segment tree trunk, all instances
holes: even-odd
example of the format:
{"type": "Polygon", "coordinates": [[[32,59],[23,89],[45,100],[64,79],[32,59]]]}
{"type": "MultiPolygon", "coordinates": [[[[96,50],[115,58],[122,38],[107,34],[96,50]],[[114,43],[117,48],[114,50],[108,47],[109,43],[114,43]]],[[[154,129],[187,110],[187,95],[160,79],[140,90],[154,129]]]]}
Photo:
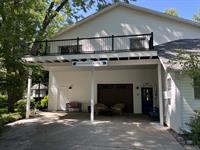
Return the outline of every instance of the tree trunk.
{"type": "Polygon", "coordinates": [[[7,67],[7,74],[6,78],[7,86],[8,84],[6,91],[7,89],[7,93],[8,99],[7,98],[8,106],[8,112],[14,112],[14,106],[15,102],[23,98],[24,88],[25,87],[26,75],[25,71],[23,71],[23,69],[19,71],[19,70],[16,71],[17,70],[13,71],[14,72],[15,72],[15,75],[10,75],[14,69],[14,68],[9,67],[8,69],[7,67]]]}
{"type": "Polygon", "coordinates": [[[7,98],[8,106],[8,112],[14,112],[14,101],[13,103],[14,98],[14,94],[13,90],[9,89],[11,90],[7,90],[8,100],[7,98]]]}
{"type": "Polygon", "coordinates": [[[14,89],[7,90],[7,94],[8,98],[7,100],[8,104],[8,112],[14,112],[14,106],[15,102],[16,102],[21,99],[22,99],[23,95],[23,92],[19,91],[17,91],[17,90],[13,88],[14,89]]]}

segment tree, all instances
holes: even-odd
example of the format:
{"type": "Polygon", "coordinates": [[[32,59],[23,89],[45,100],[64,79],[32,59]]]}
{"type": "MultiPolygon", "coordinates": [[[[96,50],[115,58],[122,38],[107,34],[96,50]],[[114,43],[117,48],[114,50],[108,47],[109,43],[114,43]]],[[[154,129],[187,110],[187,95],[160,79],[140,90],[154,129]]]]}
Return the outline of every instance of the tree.
{"type": "Polygon", "coordinates": [[[178,13],[176,9],[170,8],[168,10],[167,8],[164,12],[164,13],[174,16],[178,17],[178,13]]]}
{"type": "Polygon", "coordinates": [[[113,4],[113,3],[117,3],[121,2],[124,3],[129,4],[137,0],[111,0],[111,2],[109,2],[106,0],[101,0],[103,1],[99,1],[99,3],[97,5],[97,11],[99,11],[113,4]]]}
{"type": "Polygon", "coordinates": [[[183,53],[179,53],[178,57],[179,61],[180,59],[183,67],[183,73],[187,74],[189,76],[193,79],[200,79],[200,55],[197,53],[185,53],[181,52],[183,53]]]}
{"type": "MultiPolygon", "coordinates": [[[[0,4],[0,68],[0,79],[1,83],[0,88],[5,89],[7,93],[8,97],[8,110],[9,112],[13,111],[13,106],[16,101],[22,98],[26,83],[26,79],[28,75],[26,71],[30,68],[36,68],[31,65],[24,63],[22,59],[25,53],[29,51],[34,52],[38,49],[38,45],[33,42],[44,39],[51,36],[62,27],[68,24],[68,20],[73,21],[79,20],[82,16],[80,12],[86,12],[94,6],[98,6],[99,3],[106,5],[110,3],[105,0],[100,0],[96,1],[92,0],[75,0],[71,1],[67,0],[8,0],[2,0],[0,4]]],[[[128,2],[128,0],[121,0],[121,2],[128,2]]]]}
{"type": "Polygon", "coordinates": [[[179,61],[181,64],[183,68],[182,72],[184,72],[182,73],[188,76],[192,79],[193,79],[193,85],[194,87],[198,87],[197,91],[198,89],[199,91],[200,83],[200,54],[198,53],[193,52],[191,53],[180,51],[177,56],[176,61],[179,61]]]}
{"type": "Polygon", "coordinates": [[[24,91],[25,83],[27,75],[26,70],[26,66],[21,59],[25,51],[28,47],[28,43],[32,42],[37,32],[37,28],[41,20],[42,15],[44,14],[45,4],[42,0],[38,2],[29,0],[25,1],[18,0],[18,1],[3,0],[0,4],[0,49],[1,79],[2,83],[1,83],[0,87],[6,90],[8,97],[8,110],[13,112],[13,106],[14,102],[22,97],[24,91]],[[32,10],[37,10],[37,13],[36,13],[32,10]]]}
{"type": "Polygon", "coordinates": [[[200,8],[198,12],[198,13],[194,15],[193,16],[193,20],[200,23],[200,8]]]}

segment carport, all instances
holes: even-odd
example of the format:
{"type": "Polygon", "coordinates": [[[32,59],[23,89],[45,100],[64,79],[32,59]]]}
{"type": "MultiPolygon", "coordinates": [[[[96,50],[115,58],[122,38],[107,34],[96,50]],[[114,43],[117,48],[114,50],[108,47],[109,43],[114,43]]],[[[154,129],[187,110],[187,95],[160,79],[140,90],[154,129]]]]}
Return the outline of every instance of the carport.
{"type": "MultiPolygon", "coordinates": [[[[62,62],[56,63],[42,63],[45,69],[50,71],[50,76],[53,76],[54,80],[59,80],[60,84],[63,84],[59,88],[59,84],[51,85],[49,87],[50,98],[57,99],[59,100],[59,104],[62,101],[64,102],[65,100],[61,100],[61,97],[67,97],[63,94],[64,92],[64,88],[62,92],[61,88],[68,84],[68,85],[72,85],[74,83],[67,83],[67,81],[64,85],[64,80],[71,81],[75,80],[79,81],[80,77],[75,79],[75,76],[84,72],[86,77],[88,77],[87,83],[90,90],[89,91],[90,95],[87,99],[91,99],[85,108],[89,106],[91,107],[90,120],[93,124],[94,118],[94,104],[98,102],[98,95],[99,97],[98,87],[106,84],[109,85],[118,85],[120,88],[120,85],[129,85],[131,87],[130,83],[133,83],[133,90],[132,95],[133,93],[133,100],[140,96],[138,91],[141,92],[143,87],[149,87],[150,84],[148,82],[139,84],[129,80],[121,82],[119,81],[125,77],[121,76],[120,80],[114,77],[119,76],[117,70],[123,74],[124,70],[132,70],[133,73],[135,68],[136,69],[144,70],[149,67],[151,68],[153,66],[156,70],[155,76],[157,81],[157,85],[153,89],[153,94],[157,96],[159,111],[160,109],[160,122],[163,126],[163,115],[162,92],[161,69],[161,65],[158,59],[142,59],[140,60],[130,60],[110,61],[106,60],[98,61],[79,61],[75,63],[60,63],[62,62]],[[109,83],[107,76],[105,72],[113,72],[112,78],[113,76],[113,81],[109,83]],[[69,77],[68,80],[65,78],[61,79],[62,77],[66,77],[67,73],[69,74],[74,71],[78,73],[76,74],[71,73],[73,78],[69,77]],[[104,75],[104,80],[100,81],[97,77],[103,77],[104,75]],[[54,93],[56,92],[61,94],[60,96],[56,96],[54,93]],[[57,76],[55,72],[59,72],[57,76]],[[66,72],[66,74],[62,73],[66,72]]],[[[132,108],[134,113],[137,113],[136,109],[138,109],[137,102],[131,103],[132,107],[128,108],[131,113],[132,108]]],[[[144,73],[140,73],[141,76],[146,74],[148,78],[148,72],[144,73]]],[[[53,109],[51,110],[55,110],[55,103],[51,105],[53,109]]],[[[144,81],[141,77],[139,81],[144,81]]],[[[126,93],[131,95],[131,92],[126,93]]],[[[128,72],[127,75],[131,75],[128,72]]],[[[29,79],[29,83],[30,81],[32,79],[29,79]]],[[[73,100],[73,96],[71,99],[73,100]]],[[[57,103],[56,101],[56,105],[58,105],[57,103]]],[[[138,77],[139,78],[140,74],[138,77]]],[[[141,97],[140,100],[141,102],[141,97]]]]}

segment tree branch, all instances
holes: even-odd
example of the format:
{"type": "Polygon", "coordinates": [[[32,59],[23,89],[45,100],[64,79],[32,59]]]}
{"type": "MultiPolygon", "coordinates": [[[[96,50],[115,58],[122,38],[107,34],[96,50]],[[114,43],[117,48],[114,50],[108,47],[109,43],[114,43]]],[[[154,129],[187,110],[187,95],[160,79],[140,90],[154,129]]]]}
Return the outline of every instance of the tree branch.
{"type": "MultiPolygon", "coordinates": [[[[46,30],[49,24],[57,15],[57,13],[59,13],[62,8],[63,10],[63,8],[66,4],[68,1],[69,0],[63,0],[59,6],[55,9],[55,12],[58,12],[56,13],[51,14],[51,13],[48,15],[47,16],[44,20],[43,22],[42,29],[41,29],[43,33],[45,30],[46,30]]],[[[50,4],[50,6],[48,12],[52,12],[53,6],[52,8],[50,4]]],[[[52,1],[51,5],[53,3],[52,1]]]]}

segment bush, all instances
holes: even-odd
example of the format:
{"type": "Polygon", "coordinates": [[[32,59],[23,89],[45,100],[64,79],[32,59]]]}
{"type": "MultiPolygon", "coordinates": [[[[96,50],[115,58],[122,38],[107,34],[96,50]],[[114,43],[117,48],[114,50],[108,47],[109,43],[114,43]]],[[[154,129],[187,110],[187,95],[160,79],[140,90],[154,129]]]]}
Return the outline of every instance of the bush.
{"type": "Polygon", "coordinates": [[[5,124],[16,121],[22,118],[22,116],[18,113],[11,113],[7,114],[4,114],[0,115],[0,131],[1,131],[5,124]]]}
{"type": "Polygon", "coordinates": [[[46,96],[38,102],[37,107],[39,109],[46,109],[48,105],[48,96],[46,96]]]}
{"type": "Polygon", "coordinates": [[[0,108],[0,114],[4,114],[9,112],[8,111],[6,107],[4,108],[0,108]]]}
{"type": "Polygon", "coordinates": [[[47,108],[48,104],[48,96],[45,96],[41,101],[41,105],[43,108],[47,108]]]}
{"type": "Polygon", "coordinates": [[[7,107],[7,96],[5,95],[1,95],[0,93],[0,108],[7,107]]]}
{"type": "MultiPolygon", "coordinates": [[[[27,99],[20,99],[22,100],[18,100],[15,104],[16,105],[14,105],[17,112],[19,112],[20,115],[24,118],[26,114],[26,107],[27,99]]],[[[30,109],[34,109],[35,107],[35,100],[31,100],[30,109]]]]}
{"type": "Polygon", "coordinates": [[[191,121],[190,125],[191,129],[191,131],[190,135],[193,142],[193,144],[200,146],[200,111],[196,111],[196,115],[195,116],[191,121]]]}

